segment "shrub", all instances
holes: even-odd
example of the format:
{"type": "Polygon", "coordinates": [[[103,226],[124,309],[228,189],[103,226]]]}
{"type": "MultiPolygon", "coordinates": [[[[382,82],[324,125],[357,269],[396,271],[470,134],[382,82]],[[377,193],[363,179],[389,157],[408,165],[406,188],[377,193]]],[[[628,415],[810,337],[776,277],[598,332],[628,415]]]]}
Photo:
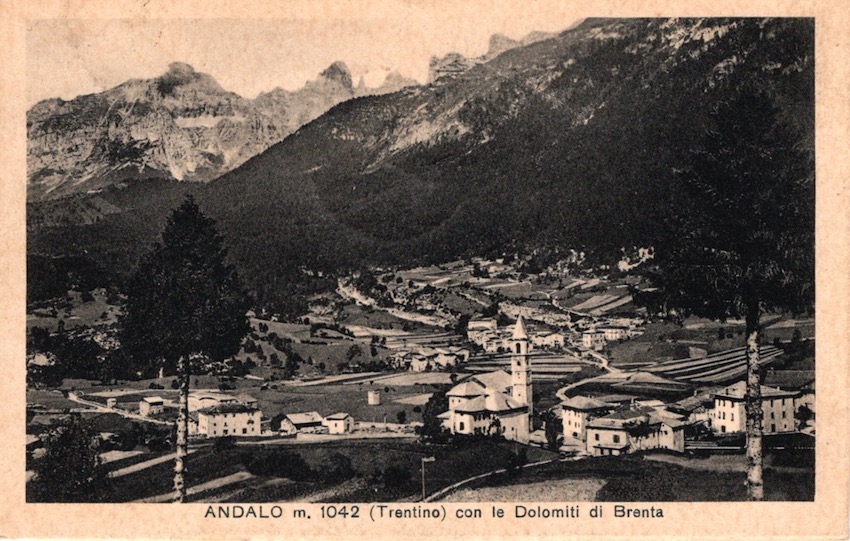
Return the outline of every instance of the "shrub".
{"type": "Polygon", "coordinates": [[[408,469],[400,465],[395,464],[387,467],[382,475],[383,484],[388,488],[397,488],[405,485],[411,480],[412,475],[408,469]]]}
{"type": "Polygon", "coordinates": [[[222,436],[214,439],[213,446],[213,451],[217,453],[236,447],[236,439],[232,436],[222,436]]]}
{"type": "Polygon", "coordinates": [[[354,477],[357,473],[353,466],[349,457],[340,453],[334,453],[328,457],[326,465],[323,467],[322,476],[323,480],[328,483],[337,483],[354,477]]]}
{"type": "Polygon", "coordinates": [[[247,470],[254,475],[283,477],[298,481],[312,480],[316,474],[299,454],[284,450],[274,450],[267,453],[253,454],[242,454],[241,459],[247,470]]]}
{"type": "Polygon", "coordinates": [[[34,500],[39,501],[72,501],[95,493],[105,480],[106,476],[99,454],[100,440],[96,431],[91,425],[81,420],[76,414],[43,436],[45,455],[35,463],[36,478],[33,482],[36,494],[34,500]]]}

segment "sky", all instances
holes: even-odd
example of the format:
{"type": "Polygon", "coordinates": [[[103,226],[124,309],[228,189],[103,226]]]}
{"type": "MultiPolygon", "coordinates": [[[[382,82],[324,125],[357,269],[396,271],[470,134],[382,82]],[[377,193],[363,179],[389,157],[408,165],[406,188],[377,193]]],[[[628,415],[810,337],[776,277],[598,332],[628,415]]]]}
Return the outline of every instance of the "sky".
{"type": "Polygon", "coordinates": [[[379,86],[390,69],[425,83],[430,57],[456,51],[471,58],[486,53],[490,34],[501,33],[516,40],[535,30],[552,32],[567,29],[575,20],[561,4],[531,4],[537,9],[482,10],[480,4],[410,3],[377,18],[299,19],[156,19],[140,20],[118,19],[47,19],[27,22],[27,100],[30,105],[45,98],[58,97],[68,100],[78,95],[104,91],[132,78],[151,78],[164,73],[172,61],[189,63],[198,71],[210,74],[225,88],[248,98],[277,87],[293,90],[301,87],[334,61],[341,60],[349,66],[355,83],[364,75],[367,86],[379,86]]]}

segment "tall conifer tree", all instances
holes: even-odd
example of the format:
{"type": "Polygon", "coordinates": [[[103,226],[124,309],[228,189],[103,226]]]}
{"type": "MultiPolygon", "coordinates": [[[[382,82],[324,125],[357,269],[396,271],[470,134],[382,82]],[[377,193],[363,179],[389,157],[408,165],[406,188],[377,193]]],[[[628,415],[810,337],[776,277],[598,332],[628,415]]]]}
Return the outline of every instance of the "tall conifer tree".
{"type": "Polygon", "coordinates": [[[744,318],[746,327],[747,381],[745,401],[747,428],[748,493],[751,500],[763,500],[762,457],[762,413],[759,363],[760,317],[768,311],[812,312],[814,304],[814,170],[813,149],[805,147],[808,137],[798,135],[780,116],[780,112],[766,93],[752,89],[745,89],[716,107],[700,148],[691,153],[687,167],[681,173],[681,190],[672,205],[656,254],[659,272],[656,278],[665,295],[668,308],[713,319],[744,318]]]}
{"type": "Polygon", "coordinates": [[[176,368],[179,381],[179,404],[174,485],[180,502],[185,501],[186,489],[184,476],[188,451],[188,396],[192,362],[208,359],[220,360],[238,352],[242,340],[250,329],[246,314],[251,304],[242,288],[235,270],[227,261],[227,253],[213,220],[203,215],[192,197],[188,196],[184,203],[172,213],[162,234],[162,240],[141,262],[128,288],[126,309],[122,324],[122,345],[134,359],[161,364],[167,369],[176,368]]]}

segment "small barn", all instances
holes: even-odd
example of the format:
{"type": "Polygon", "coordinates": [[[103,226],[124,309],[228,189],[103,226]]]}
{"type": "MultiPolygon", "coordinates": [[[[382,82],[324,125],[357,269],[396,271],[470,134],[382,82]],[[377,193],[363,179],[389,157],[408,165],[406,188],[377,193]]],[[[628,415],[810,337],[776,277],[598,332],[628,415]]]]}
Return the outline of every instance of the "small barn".
{"type": "Polygon", "coordinates": [[[160,397],[152,396],[150,397],[144,397],[139,403],[139,409],[140,415],[147,417],[152,415],[161,414],[164,410],[164,400],[160,397]]]}
{"type": "Polygon", "coordinates": [[[343,412],[340,412],[327,416],[323,421],[324,426],[327,426],[330,434],[344,434],[353,432],[355,423],[353,417],[347,413],[343,412]]]}
{"type": "Polygon", "coordinates": [[[299,432],[314,432],[323,428],[323,419],[321,415],[317,411],[293,413],[286,415],[281,421],[279,433],[286,434],[295,434],[299,432]]]}

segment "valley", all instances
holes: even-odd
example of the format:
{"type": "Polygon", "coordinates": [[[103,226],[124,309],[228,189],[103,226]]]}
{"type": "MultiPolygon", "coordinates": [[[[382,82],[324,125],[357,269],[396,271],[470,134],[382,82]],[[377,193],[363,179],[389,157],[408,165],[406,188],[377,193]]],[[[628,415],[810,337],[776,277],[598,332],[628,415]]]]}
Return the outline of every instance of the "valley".
{"type": "Polygon", "coordinates": [[[518,40],[495,34],[485,55],[435,54],[425,85],[390,70],[382,86],[370,88],[337,60],[298,90],[274,89],[249,99],[225,89],[210,75],[178,61],[154,78],[132,79],[99,93],[37,102],[27,114],[27,502],[397,502],[565,498],[595,501],[814,500],[815,398],[814,241],[814,21],[782,18],[588,19],[556,33],[533,32],[518,40]]]}

